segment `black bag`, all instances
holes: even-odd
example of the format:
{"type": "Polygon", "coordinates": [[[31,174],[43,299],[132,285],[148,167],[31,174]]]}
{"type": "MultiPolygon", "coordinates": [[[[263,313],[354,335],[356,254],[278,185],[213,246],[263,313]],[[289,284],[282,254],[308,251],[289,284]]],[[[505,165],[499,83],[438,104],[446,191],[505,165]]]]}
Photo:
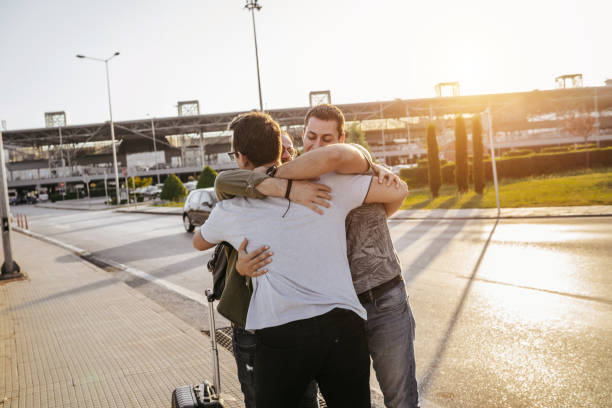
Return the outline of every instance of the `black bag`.
{"type": "Polygon", "coordinates": [[[172,394],[172,408],[224,408],[225,404],[220,396],[220,375],[214,315],[214,293],[210,289],[206,289],[206,296],[209,303],[210,332],[213,355],[213,367],[214,371],[213,376],[214,386],[204,379],[203,383],[192,386],[182,386],[175,389],[172,394]]]}
{"type": "Polygon", "coordinates": [[[220,299],[224,289],[226,280],[226,271],[229,255],[232,249],[232,245],[224,241],[216,245],[213,255],[207,264],[207,268],[213,275],[213,290],[212,294],[215,301],[220,299]]]}

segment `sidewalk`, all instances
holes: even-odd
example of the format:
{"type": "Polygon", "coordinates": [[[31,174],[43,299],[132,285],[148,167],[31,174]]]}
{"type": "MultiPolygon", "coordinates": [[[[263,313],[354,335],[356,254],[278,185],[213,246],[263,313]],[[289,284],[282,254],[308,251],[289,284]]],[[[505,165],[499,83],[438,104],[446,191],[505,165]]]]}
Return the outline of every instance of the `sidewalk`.
{"type": "MultiPolygon", "coordinates": [[[[550,207],[516,208],[501,208],[500,214],[500,218],[534,218],[557,217],[605,216],[612,216],[612,206],[608,205],[601,205],[599,206],[584,206],[550,207]]],[[[497,218],[497,209],[444,209],[422,210],[400,210],[390,218],[394,219],[493,219],[497,218]]]]}
{"type": "MultiPolygon", "coordinates": [[[[1,282],[0,287],[0,359],[2,363],[0,374],[0,407],[170,407],[172,390],[178,386],[197,383],[206,378],[212,381],[212,356],[209,337],[202,334],[139,293],[113,277],[112,273],[103,271],[65,250],[18,233],[12,233],[14,256],[27,276],[28,280],[1,282]]],[[[222,391],[228,407],[243,407],[242,396],[237,379],[234,359],[229,351],[219,347],[222,391]]],[[[202,326],[207,328],[207,316],[202,316],[202,326]]]]}

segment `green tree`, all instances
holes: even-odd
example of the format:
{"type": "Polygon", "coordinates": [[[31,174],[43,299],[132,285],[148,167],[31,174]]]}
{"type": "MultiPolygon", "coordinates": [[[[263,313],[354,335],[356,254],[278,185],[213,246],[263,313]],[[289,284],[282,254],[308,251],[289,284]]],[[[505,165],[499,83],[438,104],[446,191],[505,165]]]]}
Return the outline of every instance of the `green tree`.
{"type": "Polygon", "coordinates": [[[164,200],[179,201],[188,194],[187,190],[179,178],[175,174],[170,174],[166,179],[163,186],[162,190],[160,194],[160,198],[164,200]]]}
{"type": "Polygon", "coordinates": [[[205,166],[201,172],[199,176],[198,181],[196,187],[197,189],[202,188],[213,187],[216,177],[218,173],[213,169],[209,166],[205,166]]]}
{"type": "Polygon", "coordinates": [[[455,174],[458,191],[460,193],[464,193],[468,191],[468,166],[467,143],[467,133],[464,119],[462,115],[458,115],[455,119],[455,161],[456,165],[455,170],[455,174]]]}
{"type": "Polygon", "coordinates": [[[348,129],[346,133],[346,138],[345,143],[351,143],[358,144],[362,146],[368,150],[371,155],[371,151],[365,137],[365,132],[357,122],[352,122],[348,129]]]}
{"type": "Polygon", "coordinates": [[[427,127],[427,136],[428,176],[431,193],[434,198],[438,197],[441,184],[441,172],[439,156],[439,150],[436,135],[436,126],[430,123],[427,127]]]}
{"type": "Polygon", "coordinates": [[[482,127],[480,118],[477,114],[472,117],[472,131],[473,153],[473,169],[474,189],[477,194],[483,194],[485,184],[484,179],[483,147],[482,138],[482,127]]]}

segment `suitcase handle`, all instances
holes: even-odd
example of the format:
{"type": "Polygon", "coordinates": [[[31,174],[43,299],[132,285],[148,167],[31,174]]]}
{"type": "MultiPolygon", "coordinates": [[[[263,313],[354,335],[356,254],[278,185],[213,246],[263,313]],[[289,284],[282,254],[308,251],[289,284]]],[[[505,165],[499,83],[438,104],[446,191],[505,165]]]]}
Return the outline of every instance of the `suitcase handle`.
{"type": "Polygon", "coordinates": [[[213,356],[213,381],[216,394],[220,395],[221,391],[220,380],[220,376],[219,361],[217,344],[216,339],[216,332],[214,312],[214,295],[212,289],[206,289],[205,294],[208,301],[209,307],[209,329],[211,340],[213,356]]]}

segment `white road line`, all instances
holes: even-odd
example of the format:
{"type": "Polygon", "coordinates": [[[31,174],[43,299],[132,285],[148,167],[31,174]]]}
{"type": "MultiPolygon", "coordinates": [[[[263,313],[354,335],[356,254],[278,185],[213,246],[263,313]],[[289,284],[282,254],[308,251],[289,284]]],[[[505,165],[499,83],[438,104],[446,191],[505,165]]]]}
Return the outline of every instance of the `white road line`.
{"type": "Polygon", "coordinates": [[[12,227],[13,230],[63,248],[73,253],[82,258],[90,257],[98,260],[113,267],[126,272],[130,274],[156,284],[205,306],[208,307],[208,302],[204,295],[195,292],[180,286],[161,278],[156,277],[143,271],[133,268],[111,260],[99,258],[87,251],[72,245],[47,236],[17,227],[12,227]]]}

